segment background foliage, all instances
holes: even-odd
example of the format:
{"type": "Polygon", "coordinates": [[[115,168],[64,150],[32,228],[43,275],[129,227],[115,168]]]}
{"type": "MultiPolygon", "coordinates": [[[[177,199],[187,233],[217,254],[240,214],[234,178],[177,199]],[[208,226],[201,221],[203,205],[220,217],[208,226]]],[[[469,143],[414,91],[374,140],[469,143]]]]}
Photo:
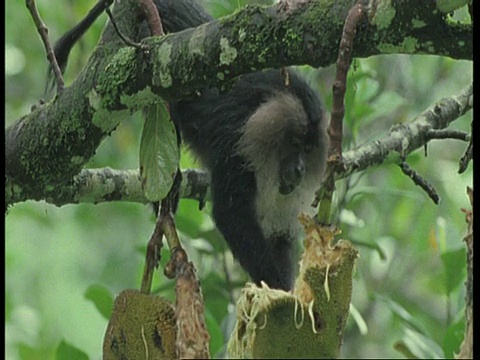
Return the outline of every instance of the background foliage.
{"type": "MultiPolygon", "coordinates": [[[[407,162],[433,184],[443,200],[437,206],[394,165],[376,167],[338,183],[337,206],[334,220],[342,230],[342,237],[356,242],[361,255],[355,276],[351,312],[344,341],[343,357],[404,357],[394,347],[407,348],[418,356],[435,358],[452,357],[463,336],[463,318],[465,267],[465,251],[461,240],[465,234],[465,220],[460,208],[470,207],[465,191],[467,185],[472,186],[472,165],[463,175],[458,175],[458,162],[467,144],[454,140],[434,140],[428,146],[428,157],[421,149],[408,157],[407,162]]],[[[139,287],[143,266],[145,246],[153,230],[154,221],[150,207],[131,203],[118,203],[56,207],[42,202],[26,202],[13,207],[6,218],[6,264],[5,299],[6,359],[100,359],[102,341],[113,299],[122,289],[139,287]]],[[[344,145],[349,148],[376,139],[393,125],[408,121],[434,102],[465,87],[472,80],[472,63],[439,57],[390,55],[356,60],[350,72],[346,103],[347,138],[344,145]]],[[[208,216],[209,207],[201,213],[195,201],[182,200],[177,220],[187,252],[196,265],[204,294],[213,356],[222,356],[234,319],[234,302],[240,288],[247,278],[235,263],[208,216]]],[[[23,1],[8,1],[6,5],[5,69],[6,73],[6,126],[15,121],[43,96],[47,63],[42,45],[23,1]]],[[[128,122],[124,122],[99,148],[88,167],[138,168],[139,148],[142,120],[133,118],[128,122]]],[[[53,39],[57,38],[85,14],[94,2],[38,0],[37,5],[53,39]]],[[[66,84],[70,83],[81,68],[98,39],[106,18],[103,14],[73,51],[66,75],[66,84]]],[[[301,68],[330,108],[334,67],[321,69],[301,68]]],[[[204,2],[214,16],[223,16],[246,4],[245,0],[209,0],[204,2]]],[[[173,300],[174,284],[159,272],[155,278],[154,289],[163,296],[173,300]]],[[[471,112],[452,124],[454,129],[470,131],[471,112]]],[[[198,167],[184,150],[182,158],[182,167],[198,167]]],[[[163,249],[162,264],[168,260],[168,251],[163,249]]],[[[465,14],[460,12],[454,16],[463,21],[465,14]]]]}

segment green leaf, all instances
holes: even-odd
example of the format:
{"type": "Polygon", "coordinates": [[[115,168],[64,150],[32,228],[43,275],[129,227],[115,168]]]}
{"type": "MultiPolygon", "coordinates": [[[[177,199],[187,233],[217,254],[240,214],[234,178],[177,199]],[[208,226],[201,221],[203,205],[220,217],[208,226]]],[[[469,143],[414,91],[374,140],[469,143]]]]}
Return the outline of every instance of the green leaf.
{"type": "Polygon", "coordinates": [[[88,355],[79,349],[70,344],[69,344],[64,340],[63,339],[57,348],[55,358],[57,360],[73,360],[71,359],[80,360],[87,360],[89,359],[88,355]]]}
{"type": "Polygon", "coordinates": [[[160,201],[166,196],[172,185],[179,162],[179,149],[177,141],[176,129],[164,102],[161,101],[146,108],[144,112],[145,121],[140,144],[140,172],[142,180],[142,184],[145,195],[149,201],[160,201]]]}
{"type": "Polygon", "coordinates": [[[441,259],[444,266],[444,282],[446,291],[446,295],[450,295],[465,279],[466,273],[466,256],[464,247],[457,250],[445,252],[441,254],[441,259]]]}
{"type": "Polygon", "coordinates": [[[114,300],[112,295],[110,291],[105,287],[99,284],[94,284],[87,288],[84,295],[86,299],[91,300],[94,304],[97,309],[102,315],[104,317],[108,320],[110,318],[114,300]]]}
{"type": "Polygon", "coordinates": [[[442,350],[438,344],[431,338],[409,328],[404,328],[404,335],[401,341],[396,343],[394,347],[405,355],[410,354],[408,358],[427,359],[438,359],[442,358],[442,350]]]}
{"type": "Polygon", "coordinates": [[[39,360],[51,360],[56,350],[53,348],[38,346],[40,347],[33,347],[27,344],[23,343],[19,343],[17,347],[18,351],[19,359],[24,360],[28,360],[32,359],[39,360]]]}
{"type": "Polygon", "coordinates": [[[222,348],[223,344],[223,335],[221,330],[220,325],[210,311],[206,308],[205,315],[205,320],[208,331],[210,335],[210,341],[209,348],[211,354],[215,354],[222,348]]]}
{"type": "Polygon", "coordinates": [[[454,358],[454,353],[458,353],[460,348],[461,342],[463,341],[465,328],[465,317],[462,317],[461,319],[449,326],[445,334],[443,343],[444,357],[447,358],[454,358]]]}
{"type": "Polygon", "coordinates": [[[386,296],[376,293],[375,292],[374,297],[380,301],[383,301],[398,318],[401,319],[404,324],[412,328],[416,332],[420,334],[427,334],[427,333],[423,325],[418,318],[414,317],[411,313],[400,304],[392,299],[386,296]]]}

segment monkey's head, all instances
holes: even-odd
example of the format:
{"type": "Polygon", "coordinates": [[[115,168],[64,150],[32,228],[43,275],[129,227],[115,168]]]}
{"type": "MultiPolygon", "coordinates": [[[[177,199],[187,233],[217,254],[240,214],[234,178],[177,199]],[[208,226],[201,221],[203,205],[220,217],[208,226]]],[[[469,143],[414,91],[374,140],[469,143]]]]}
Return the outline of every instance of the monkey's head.
{"type": "Polygon", "coordinates": [[[242,135],[238,144],[238,152],[246,161],[250,169],[255,172],[257,180],[262,179],[263,184],[257,184],[262,188],[276,189],[282,195],[292,194],[298,187],[312,191],[319,185],[324,173],[328,143],[324,110],[318,96],[303,81],[299,84],[294,83],[283,91],[276,91],[252,113],[242,130],[242,135]]]}

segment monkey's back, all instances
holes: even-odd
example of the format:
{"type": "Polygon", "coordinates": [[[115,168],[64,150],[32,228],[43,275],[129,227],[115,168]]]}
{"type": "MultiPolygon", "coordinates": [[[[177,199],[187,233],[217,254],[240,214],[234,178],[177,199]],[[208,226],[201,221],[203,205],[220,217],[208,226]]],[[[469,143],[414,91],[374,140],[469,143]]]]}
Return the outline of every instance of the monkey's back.
{"type": "MultiPolygon", "coordinates": [[[[171,114],[174,121],[180,127],[182,138],[186,143],[200,158],[203,163],[211,172],[219,158],[235,156],[235,148],[242,133],[242,129],[246,122],[259,106],[280,92],[288,92],[298,97],[302,102],[307,112],[316,112],[321,113],[323,110],[318,98],[302,78],[293,71],[289,69],[289,85],[285,87],[285,80],[280,70],[274,69],[248,74],[240,77],[229,92],[222,93],[215,89],[203,90],[201,94],[192,100],[182,101],[172,105],[171,114]]],[[[307,114],[313,119],[319,118],[318,114],[307,114]]]]}

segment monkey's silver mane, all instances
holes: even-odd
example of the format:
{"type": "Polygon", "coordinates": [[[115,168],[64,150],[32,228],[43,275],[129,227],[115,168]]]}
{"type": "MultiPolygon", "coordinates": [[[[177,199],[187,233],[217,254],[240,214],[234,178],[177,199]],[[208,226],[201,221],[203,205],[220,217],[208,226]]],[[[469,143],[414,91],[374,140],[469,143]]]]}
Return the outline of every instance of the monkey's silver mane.
{"type": "MultiPolygon", "coordinates": [[[[256,217],[265,237],[270,237],[280,233],[288,234],[292,238],[297,238],[301,227],[297,217],[301,211],[313,216],[314,209],[311,205],[315,191],[320,184],[325,170],[325,164],[322,160],[325,150],[325,142],[320,143],[321,147],[315,148],[309,154],[305,154],[306,169],[304,177],[299,186],[288,195],[279,194],[279,154],[285,146],[285,132],[305,134],[308,124],[308,118],[300,99],[294,95],[286,92],[277,92],[257,109],[249,118],[242,130],[242,135],[235,150],[247,161],[247,167],[255,173],[257,192],[255,203],[256,217]]],[[[318,126],[324,126],[324,122],[319,122],[318,126]]]]}

